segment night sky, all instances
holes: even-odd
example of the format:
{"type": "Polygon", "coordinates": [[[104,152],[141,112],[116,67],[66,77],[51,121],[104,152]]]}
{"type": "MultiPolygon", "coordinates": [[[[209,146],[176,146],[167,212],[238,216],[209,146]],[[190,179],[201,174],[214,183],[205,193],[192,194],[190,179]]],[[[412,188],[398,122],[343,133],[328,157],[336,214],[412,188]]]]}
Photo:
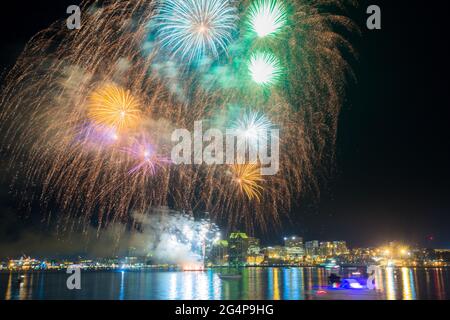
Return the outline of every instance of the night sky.
{"type": "MultiPolygon", "coordinates": [[[[347,240],[351,246],[366,246],[382,244],[394,240],[401,240],[429,247],[450,247],[450,184],[449,119],[450,64],[448,16],[450,12],[450,4],[446,1],[385,0],[362,3],[351,15],[362,27],[362,36],[353,40],[360,57],[354,66],[358,82],[349,86],[346,103],[340,117],[334,173],[322,187],[320,200],[306,196],[291,215],[292,223],[287,223],[283,229],[269,235],[260,235],[266,242],[278,242],[285,235],[299,234],[307,239],[332,240],[347,240]],[[382,10],[382,30],[370,31],[365,27],[366,9],[369,4],[378,4],[382,10]]],[[[0,11],[0,74],[10,68],[30,37],[56,20],[66,17],[65,11],[68,5],[80,3],[76,1],[28,1],[13,4],[9,9],[2,3],[0,11]]],[[[8,181],[2,178],[0,188],[0,247],[6,245],[34,223],[33,218],[23,220],[15,217],[14,201],[8,193],[8,181]]]]}

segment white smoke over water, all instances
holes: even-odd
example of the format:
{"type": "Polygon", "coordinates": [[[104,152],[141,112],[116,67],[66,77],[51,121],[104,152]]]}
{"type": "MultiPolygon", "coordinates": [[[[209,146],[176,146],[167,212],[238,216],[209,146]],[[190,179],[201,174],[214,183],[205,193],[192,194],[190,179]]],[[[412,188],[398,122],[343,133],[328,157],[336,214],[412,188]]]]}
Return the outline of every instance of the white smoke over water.
{"type": "Polygon", "coordinates": [[[145,213],[134,213],[132,217],[137,227],[131,229],[120,223],[113,223],[99,233],[97,229],[92,226],[87,232],[70,234],[65,237],[55,234],[51,234],[37,230],[24,230],[15,241],[9,242],[8,246],[0,247],[0,253],[5,257],[13,257],[19,253],[43,258],[61,256],[85,256],[93,258],[102,258],[118,256],[122,257],[130,255],[142,257],[148,257],[148,261],[160,264],[170,264],[184,266],[199,265],[203,260],[203,256],[214,240],[218,232],[218,227],[206,219],[196,220],[188,214],[162,207],[153,209],[145,213]]]}
{"type": "Polygon", "coordinates": [[[214,240],[218,231],[218,227],[213,223],[205,219],[197,220],[186,214],[165,208],[158,208],[147,214],[141,215],[136,213],[133,217],[140,225],[141,232],[133,232],[130,239],[129,245],[136,248],[136,253],[142,256],[151,254],[154,259],[160,263],[181,264],[192,264],[197,263],[203,260],[204,251],[209,247],[214,240]]]}

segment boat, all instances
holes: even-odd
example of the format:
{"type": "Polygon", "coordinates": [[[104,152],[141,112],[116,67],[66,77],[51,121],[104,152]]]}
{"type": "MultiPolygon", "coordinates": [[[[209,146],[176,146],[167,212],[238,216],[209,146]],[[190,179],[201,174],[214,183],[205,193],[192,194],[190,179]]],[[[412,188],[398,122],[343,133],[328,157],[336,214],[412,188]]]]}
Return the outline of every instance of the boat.
{"type": "Polygon", "coordinates": [[[325,263],[320,264],[320,266],[325,268],[328,269],[340,269],[340,266],[337,264],[335,259],[327,259],[325,263]]]}

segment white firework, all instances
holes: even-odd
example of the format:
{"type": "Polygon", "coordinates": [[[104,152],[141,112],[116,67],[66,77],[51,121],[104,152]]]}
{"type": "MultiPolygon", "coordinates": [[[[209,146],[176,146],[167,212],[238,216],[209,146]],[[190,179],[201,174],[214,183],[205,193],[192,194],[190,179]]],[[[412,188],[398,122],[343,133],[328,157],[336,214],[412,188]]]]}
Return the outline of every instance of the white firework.
{"type": "Polygon", "coordinates": [[[286,24],[286,12],[285,7],[280,0],[255,0],[250,8],[249,15],[249,23],[251,28],[260,38],[275,34],[277,32],[286,24]]]}
{"type": "Polygon", "coordinates": [[[164,0],[160,6],[159,12],[156,17],[157,26],[156,24],[158,38],[162,47],[170,50],[173,55],[179,56],[184,60],[191,62],[196,61],[204,57],[218,57],[220,53],[225,52],[236,28],[237,14],[237,9],[232,5],[230,0],[164,0]]]}
{"type": "Polygon", "coordinates": [[[273,127],[272,123],[264,114],[256,112],[248,112],[242,117],[244,118],[238,120],[234,123],[233,128],[238,138],[238,148],[246,148],[243,150],[248,150],[251,154],[258,150],[258,145],[261,143],[265,144],[266,143],[269,132],[273,127]]]}
{"type": "Polygon", "coordinates": [[[274,55],[270,53],[266,52],[258,52],[253,54],[252,53],[248,66],[249,72],[254,82],[262,86],[267,87],[275,84],[282,74],[282,67],[280,62],[278,58],[274,55]]]}

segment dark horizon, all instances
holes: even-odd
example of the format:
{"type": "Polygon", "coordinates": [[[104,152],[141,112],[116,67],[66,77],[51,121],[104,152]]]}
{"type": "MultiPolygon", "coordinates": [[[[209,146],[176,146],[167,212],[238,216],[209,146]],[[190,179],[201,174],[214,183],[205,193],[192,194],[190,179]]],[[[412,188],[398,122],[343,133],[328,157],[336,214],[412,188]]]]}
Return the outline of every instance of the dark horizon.
{"type": "MultiPolygon", "coordinates": [[[[266,234],[257,234],[265,244],[280,244],[284,236],[298,235],[307,240],[345,240],[350,247],[363,247],[376,246],[396,240],[431,248],[450,248],[450,150],[448,146],[449,96],[448,91],[450,87],[448,54],[447,17],[450,7],[449,3],[435,0],[434,4],[405,0],[395,1],[382,0],[369,3],[361,0],[361,5],[349,14],[362,29],[362,36],[355,39],[355,47],[359,54],[359,60],[353,64],[358,83],[348,85],[346,101],[339,119],[335,164],[327,183],[323,183],[320,199],[307,195],[291,214],[291,222],[286,221],[282,230],[272,230],[266,234]],[[378,4],[382,11],[382,30],[369,31],[365,26],[367,4],[378,4]]],[[[65,18],[67,6],[81,1],[35,1],[26,5],[15,3],[0,13],[1,40],[0,61],[0,75],[10,68],[30,38],[56,20],[65,18]]],[[[9,183],[2,175],[0,185],[0,249],[32,235],[29,241],[47,237],[45,227],[40,225],[41,217],[37,214],[25,219],[18,219],[17,199],[11,197],[9,183]]]]}

